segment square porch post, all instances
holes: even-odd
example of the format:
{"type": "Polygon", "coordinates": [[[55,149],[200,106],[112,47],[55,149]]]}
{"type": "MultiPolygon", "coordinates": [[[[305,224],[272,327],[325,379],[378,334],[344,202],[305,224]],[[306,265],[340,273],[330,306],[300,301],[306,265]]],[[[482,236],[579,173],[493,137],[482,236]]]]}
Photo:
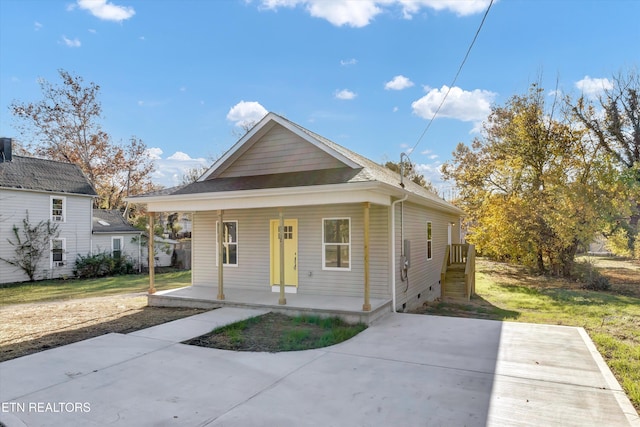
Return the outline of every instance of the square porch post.
{"type": "Polygon", "coordinates": [[[278,233],[279,239],[279,256],[280,290],[278,305],[286,305],[285,290],[285,264],[284,260],[285,254],[284,227],[284,215],[283,210],[281,207],[279,210],[279,229],[278,233]]]}
{"type": "Polygon", "coordinates": [[[224,258],[223,249],[224,233],[223,214],[223,210],[218,210],[218,220],[217,233],[218,239],[217,243],[218,247],[218,289],[217,300],[225,300],[223,281],[223,270],[224,258]]]}
{"type": "Polygon", "coordinates": [[[155,260],[154,253],[155,255],[154,244],[154,231],[155,223],[154,225],[155,213],[153,212],[147,212],[148,220],[148,225],[149,229],[148,234],[148,256],[149,278],[149,288],[148,293],[153,295],[156,291],[155,286],[155,260]]]}
{"type": "Polygon", "coordinates": [[[370,259],[369,261],[370,229],[370,203],[368,202],[363,203],[364,211],[364,301],[362,309],[364,311],[371,311],[370,296],[370,274],[369,267],[370,259]]]}

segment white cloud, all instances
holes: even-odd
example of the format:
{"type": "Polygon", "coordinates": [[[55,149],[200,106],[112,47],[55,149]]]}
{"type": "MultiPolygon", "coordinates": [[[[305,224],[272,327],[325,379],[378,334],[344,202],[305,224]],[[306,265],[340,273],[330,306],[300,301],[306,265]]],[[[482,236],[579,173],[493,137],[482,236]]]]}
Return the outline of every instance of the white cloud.
{"type": "Polygon", "coordinates": [[[245,101],[241,101],[231,108],[227,115],[227,120],[234,122],[235,126],[241,127],[245,126],[249,126],[260,121],[268,112],[259,102],[251,101],[247,102],[245,101]]]}
{"type": "Polygon", "coordinates": [[[203,158],[193,158],[189,155],[183,152],[178,151],[166,158],[162,158],[163,150],[157,147],[147,148],[147,153],[154,161],[156,169],[152,175],[154,183],[169,187],[180,185],[182,181],[182,177],[191,169],[210,166],[210,162],[203,158]]]}
{"type": "Polygon", "coordinates": [[[166,159],[170,160],[187,161],[194,160],[187,154],[183,152],[179,151],[178,151],[166,159]]]}
{"type": "Polygon", "coordinates": [[[596,97],[606,90],[610,90],[613,89],[613,82],[606,78],[592,78],[586,75],[583,79],[575,83],[576,87],[586,96],[591,97],[596,97]]]}
{"type": "Polygon", "coordinates": [[[357,64],[357,60],[354,58],[350,58],[352,59],[342,60],[340,61],[340,65],[343,66],[352,66],[357,64]]]}
{"type": "Polygon", "coordinates": [[[161,159],[161,155],[163,154],[163,150],[159,148],[155,147],[153,147],[147,149],[147,154],[153,159],[161,159]]]}
{"type": "Polygon", "coordinates": [[[77,4],[79,8],[89,11],[94,16],[100,19],[110,21],[121,22],[135,15],[135,11],[133,7],[125,6],[119,6],[109,2],[106,0],[77,0],[77,4]]]}
{"type": "Polygon", "coordinates": [[[34,24],[34,30],[37,31],[38,31],[43,28],[43,24],[39,23],[41,22],[35,21],[34,24]]]}
{"type": "Polygon", "coordinates": [[[79,47],[82,45],[81,44],[80,40],[76,38],[74,39],[70,39],[63,35],[62,38],[63,43],[67,46],[70,47],[79,47]]]}
{"type": "MultiPolygon", "coordinates": [[[[440,110],[437,117],[442,117],[451,118],[467,122],[480,122],[486,118],[490,113],[491,105],[497,94],[486,90],[476,89],[472,91],[466,91],[458,87],[453,87],[449,93],[440,110]]],[[[431,119],[433,115],[438,108],[449,89],[446,85],[439,89],[433,89],[425,87],[427,94],[418,100],[412,103],[413,112],[420,117],[427,119],[431,119]]]]}
{"type": "Polygon", "coordinates": [[[449,11],[461,16],[465,16],[483,12],[488,6],[490,4],[490,0],[398,0],[398,2],[402,7],[403,16],[409,20],[414,14],[419,13],[422,8],[432,9],[436,11],[449,11]]]}
{"type": "Polygon", "coordinates": [[[392,110],[394,113],[398,111],[400,109],[396,106],[394,106],[392,110]]]}
{"type": "Polygon", "coordinates": [[[324,19],[336,26],[349,26],[359,28],[369,25],[374,18],[381,13],[387,12],[399,7],[404,18],[409,19],[423,9],[431,9],[436,11],[447,10],[462,16],[478,13],[485,10],[491,0],[362,0],[356,1],[350,0],[259,0],[260,8],[274,10],[284,7],[294,8],[301,5],[311,16],[324,19]]]}
{"type": "Polygon", "coordinates": [[[354,99],[357,95],[357,94],[347,89],[343,89],[335,92],[335,98],[342,100],[350,100],[354,99]]]}
{"type": "Polygon", "coordinates": [[[414,84],[411,80],[406,77],[402,75],[397,75],[390,81],[385,84],[385,90],[402,90],[414,86],[414,84]]]}
{"type": "Polygon", "coordinates": [[[438,190],[440,192],[442,191],[442,187],[447,185],[443,179],[441,171],[442,166],[442,162],[438,161],[435,161],[431,163],[421,163],[415,164],[415,170],[419,173],[423,175],[427,181],[431,182],[438,190]]]}

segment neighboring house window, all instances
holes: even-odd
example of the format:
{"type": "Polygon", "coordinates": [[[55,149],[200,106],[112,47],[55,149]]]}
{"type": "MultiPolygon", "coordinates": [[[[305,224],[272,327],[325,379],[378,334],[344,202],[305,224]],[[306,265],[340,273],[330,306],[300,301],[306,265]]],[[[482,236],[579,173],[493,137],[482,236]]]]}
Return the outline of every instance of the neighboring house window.
{"type": "Polygon", "coordinates": [[[426,234],[427,240],[426,238],[427,244],[427,260],[433,259],[432,258],[432,223],[433,222],[429,221],[426,224],[426,234]]]}
{"type": "Polygon", "coordinates": [[[323,269],[328,270],[350,270],[350,218],[331,218],[327,219],[323,219],[323,269]]]}
{"type": "Polygon", "coordinates": [[[65,222],[66,197],[57,197],[51,196],[51,220],[54,222],[65,222]]]}
{"type": "Polygon", "coordinates": [[[52,239],[50,243],[51,247],[51,265],[54,267],[60,267],[65,265],[66,261],[66,239],[52,239]]]}
{"type": "Polygon", "coordinates": [[[123,237],[112,237],[112,257],[115,259],[120,259],[122,255],[123,241],[123,237]]]}
{"type": "MultiPolygon", "coordinates": [[[[223,265],[238,266],[238,221],[223,221],[223,265]]],[[[216,265],[218,265],[219,255],[217,250],[218,246],[218,236],[216,231],[216,265]]],[[[216,222],[216,229],[217,231],[219,222],[216,222]]]]}

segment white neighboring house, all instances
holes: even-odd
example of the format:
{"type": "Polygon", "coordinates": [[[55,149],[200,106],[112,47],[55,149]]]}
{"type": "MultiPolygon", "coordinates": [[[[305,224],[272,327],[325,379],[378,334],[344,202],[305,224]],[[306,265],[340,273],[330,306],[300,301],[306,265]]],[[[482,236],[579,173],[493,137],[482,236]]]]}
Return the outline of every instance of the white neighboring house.
{"type": "MultiPolygon", "coordinates": [[[[73,164],[36,158],[12,155],[12,142],[10,138],[0,138],[0,258],[11,259],[15,257],[15,249],[7,240],[15,241],[13,230],[14,224],[22,231],[22,224],[28,212],[30,224],[34,225],[42,221],[50,220],[52,224],[58,225],[59,237],[50,240],[50,252],[41,259],[36,272],[36,279],[55,278],[72,276],[77,254],[87,255],[91,250],[92,209],[93,199],[97,194],[79,167],[73,164]]],[[[0,260],[0,283],[22,282],[29,280],[28,276],[19,268],[0,260]]]]}
{"type": "Polygon", "coordinates": [[[139,270],[141,266],[141,259],[144,255],[141,243],[141,236],[142,232],[128,223],[119,210],[113,210],[93,209],[92,230],[93,235],[92,242],[92,253],[95,254],[104,252],[115,258],[124,256],[133,262],[135,268],[139,270]]]}
{"type": "MultiPolygon", "coordinates": [[[[176,244],[179,243],[178,241],[158,236],[154,236],[154,252],[155,250],[154,263],[154,267],[168,267],[172,265],[172,259],[176,244]]],[[[142,266],[147,268],[149,263],[148,252],[148,245],[145,244],[142,250],[142,266]]]]}

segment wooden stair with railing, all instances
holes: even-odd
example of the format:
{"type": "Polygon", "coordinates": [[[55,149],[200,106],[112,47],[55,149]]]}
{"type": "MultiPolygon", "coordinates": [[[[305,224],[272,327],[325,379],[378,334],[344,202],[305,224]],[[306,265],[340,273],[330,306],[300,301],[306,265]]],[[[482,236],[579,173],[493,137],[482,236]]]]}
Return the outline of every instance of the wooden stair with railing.
{"type": "Polygon", "coordinates": [[[441,299],[469,299],[475,292],[475,249],[474,245],[466,244],[453,244],[447,246],[442,268],[441,273],[441,299]]]}

